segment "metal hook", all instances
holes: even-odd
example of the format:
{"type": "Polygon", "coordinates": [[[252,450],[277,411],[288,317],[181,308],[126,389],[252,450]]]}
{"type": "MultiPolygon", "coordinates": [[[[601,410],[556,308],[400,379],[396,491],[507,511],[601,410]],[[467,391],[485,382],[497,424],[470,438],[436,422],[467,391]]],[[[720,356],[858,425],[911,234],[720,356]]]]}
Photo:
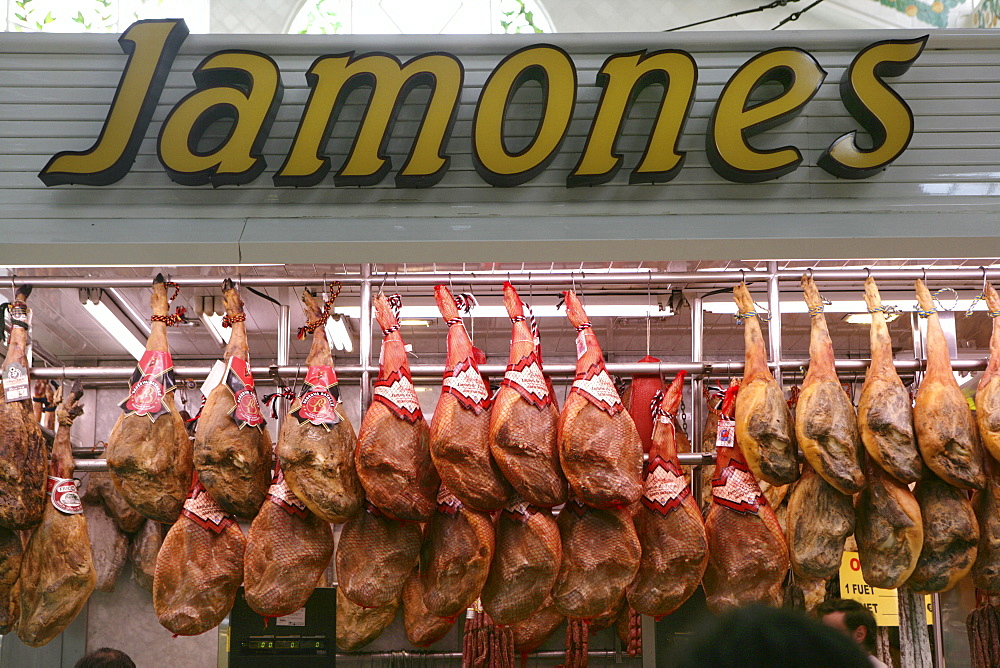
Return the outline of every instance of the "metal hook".
{"type": "Polygon", "coordinates": [[[806,276],[810,279],[814,278],[813,277],[813,269],[814,268],[810,267],[806,269],[806,276]]]}
{"type": "Polygon", "coordinates": [[[741,274],[741,282],[746,285],[745,269],[741,268],[740,270],[741,274]]]}
{"type": "Polygon", "coordinates": [[[927,280],[927,269],[925,266],[922,270],[922,280],[925,284],[927,280]]]}
{"type": "Polygon", "coordinates": [[[982,294],[985,295],[986,289],[988,283],[987,276],[987,270],[985,266],[979,266],[983,273],[983,277],[982,294]]]}
{"type": "Polygon", "coordinates": [[[383,275],[383,278],[380,284],[378,289],[380,294],[383,292],[383,289],[388,277],[388,273],[386,271],[383,275]]]}
{"type": "Polygon", "coordinates": [[[871,268],[869,267],[865,267],[866,273],[866,282],[870,277],[871,279],[871,268]]]}

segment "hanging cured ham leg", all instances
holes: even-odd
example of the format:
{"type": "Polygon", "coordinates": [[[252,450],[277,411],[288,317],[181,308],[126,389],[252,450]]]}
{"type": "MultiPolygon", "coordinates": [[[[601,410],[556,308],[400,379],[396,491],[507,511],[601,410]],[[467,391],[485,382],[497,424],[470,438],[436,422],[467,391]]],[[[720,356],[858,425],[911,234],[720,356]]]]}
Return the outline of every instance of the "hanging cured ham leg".
{"type": "Polygon", "coordinates": [[[442,617],[452,617],[469,607],[480,596],[489,573],[495,550],[495,531],[492,520],[488,514],[467,507],[442,485],[438,501],[438,508],[426,529],[420,557],[420,571],[424,604],[432,614],[442,617]]]}
{"type": "Polygon", "coordinates": [[[444,485],[461,501],[472,508],[487,512],[498,510],[504,506],[510,493],[510,488],[491,456],[489,441],[490,415],[490,392],[478,370],[473,354],[473,346],[458,311],[457,303],[446,286],[440,285],[434,288],[437,305],[449,328],[447,343],[447,361],[442,390],[431,424],[430,452],[436,469],[444,485]]]}
{"type": "Polygon", "coordinates": [[[892,342],[888,330],[885,313],[875,281],[870,276],[865,282],[865,299],[872,318],[870,338],[871,362],[867,371],[858,406],[858,419],[862,441],[867,452],[881,468],[902,483],[909,483],[920,479],[922,463],[917,446],[913,424],[912,401],[893,364],[892,342]]]}
{"type": "MultiPolygon", "coordinates": [[[[509,363],[491,410],[490,441],[491,453],[504,476],[527,503],[540,507],[551,507],[566,501],[567,485],[559,464],[558,437],[559,413],[542,371],[540,354],[532,328],[525,318],[523,304],[512,284],[504,282],[504,303],[513,325],[509,363]]],[[[495,622],[503,623],[491,614],[495,622]]]]}
{"type": "Polygon", "coordinates": [[[86,603],[95,587],[97,577],[93,563],[86,521],[73,477],[75,465],[71,450],[70,430],[73,420],[83,412],[83,407],[77,403],[83,395],[83,390],[65,388],[63,401],[59,402],[56,414],[59,427],[53,444],[49,476],[50,503],[46,505],[42,522],[31,534],[21,562],[20,591],[20,620],[17,632],[22,642],[33,647],[45,645],[58,635],[75,619],[86,603]]]}
{"type": "Polygon", "coordinates": [[[329,523],[343,523],[361,509],[364,492],[356,471],[354,457],[357,441],[353,427],[339,405],[340,391],[325,328],[332,300],[322,307],[313,294],[305,289],[302,296],[307,323],[302,334],[310,330],[313,335],[312,345],[306,361],[307,369],[302,392],[293,402],[283,423],[275,452],[288,487],[316,516],[329,523]]]}
{"type": "MultiPolygon", "coordinates": [[[[731,421],[724,425],[720,419],[716,466],[713,478],[713,502],[706,520],[709,549],[709,562],[704,579],[706,602],[710,611],[717,614],[729,609],[755,603],[780,607],[783,597],[783,584],[789,565],[787,546],[777,518],[743,457],[738,430],[734,432],[731,421]]],[[[740,387],[734,382],[727,391],[720,410],[724,419],[730,420],[740,387]]]]}
{"type": "Polygon", "coordinates": [[[23,551],[23,545],[20,533],[6,528],[0,528],[0,634],[6,634],[16,630],[20,615],[20,596],[18,582],[23,551]]]}
{"type": "Polygon", "coordinates": [[[653,369],[653,373],[643,374],[634,374],[631,382],[627,389],[622,393],[622,401],[634,422],[641,441],[644,453],[648,453],[652,445],[652,435],[655,424],[650,408],[657,393],[663,394],[666,389],[664,382],[658,371],[651,365],[657,365],[662,361],[657,358],[647,355],[637,362],[649,364],[653,369]]]}
{"type": "Polygon", "coordinates": [[[785,523],[791,564],[796,576],[807,579],[828,579],[839,571],[846,538],[855,531],[855,514],[852,497],[840,492],[815,472],[807,461],[803,466],[802,474],[790,491],[785,523]]]}
{"type": "Polygon", "coordinates": [[[225,512],[247,519],[253,519],[263,502],[269,486],[272,470],[272,445],[259,404],[250,368],[245,321],[244,305],[232,281],[228,278],[222,283],[226,312],[223,324],[233,329],[225,351],[226,370],[223,382],[209,392],[199,420],[194,445],[194,461],[200,480],[211,496],[225,512]]]}
{"type": "Polygon", "coordinates": [[[986,458],[987,472],[987,483],[984,489],[975,493],[973,499],[973,505],[979,524],[980,536],[977,557],[972,570],[973,581],[976,586],[993,594],[1000,594],[1000,464],[990,458],[986,458]]]}
{"type": "Polygon", "coordinates": [[[922,280],[918,279],[915,284],[919,308],[918,315],[927,320],[926,344],[927,370],[917,390],[913,413],[918,445],[924,461],[931,470],[944,481],[956,487],[982,489],[985,481],[982,460],[982,453],[977,434],[976,425],[969,406],[953,375],[947,343],[930,293],[922,280]]]}
{"type": "Polygon", "coordinates": [[[914,495],[920,507],[923,530],[922,547],[916,567],[907,581],[907,585],[916,592],[925,594],[947,591],[968,574],[976,560],[979,537],[979,527],[967,492],[953,487],[929,472],[915,486],[914,495]]]}
{"type": "Polygon", "coordinates": [[[434,511],[440,479],[431,459],[429,444],[430,431],[421,410],[411,378],[405,344],[399,331],[399,324],[386,296],[380,292],[374,300],[376,317],[384,335],[379,373],[374,385],[372,402],[361,424],[356,452],[357,472],[371,503],[389,516],[398,520],[427,521],[434,511]]]}
{"type": "Polygon", "coordinates": [[[160,550],[155,569],[153,587],[153,606],[161,625],[176,635],[198,635],[219,625],[233,607],[239,587],[243,582],[246,539],[232,515],[225,513],[200,483],[195,475],[190,493],[178,520],[167,533],[160,550]]]}
{"type": "Polygon", "coordinates": [[[686,601],[700,584],[708,562],[708,542],[700,510],[691,494],[687,478],[679,464],[673,418],[681,402],[685,372],[681,371],[652,411],[656,417],[640,508],[636,509],[635,524],[642,551],[638,574],[628,590],[629,604],[640,613],[659,617],[671,613],[686,601]]]}
{"type": "Polygon", "coordinates": [[[799,475],[796,444],[791,414],[781,389],[767,366],[767,356],[758,317],[754,309],[754,303],[745,284],[741,283],[734,290],[734,296],[744,328],[745,342],[745,358],[744,377],[735,406],[736,437],[748,465],[756,478],[774,485],[784,485],[793,482],[799,475]]]}
{"type": "Polygon", "coordinates": [[[336,565],[338,588],[349,599],[356,604],[367,608],[379,608],[398,601],[405,581],[418,561],[421,543],[421,529],[419,524],[411,522],[402,522],[388,518],[376,508],[366,503],[364,509],[349,520],[344,526],[337,546],[336,565]]]}
{"type": "Polygon", "coordinates": [[[573,291],[564,292],[567,317],[577,330],[577,349],[578,357],[574,382],[560,415],[559,442],[561,464],[570,488],[570,496],[597,509],[628,506],[638,500],[642,490],[642,446],[636,427],[621,401],[613,382],[606,369],[603,354],[584,309],[573,291]]]}
{"type": "Polygon", "coordinates": [[[173,365],[167,341],[167,326],[175,320],[169,313],[169,302],[163,276],[158,274],[153,284],[151,303],[153,315],[146,351],[132,376],[129,395],[121,404],[123,411],[109,437],[106,456],[115,485],[128,504],[147,518],[160,522],[171,523],[177,519],[190,486],[192,470],[192,448],[183,420],[176,407],[174,396],[175,387],[173,365]]]}
{"type": "Polygon", "coordinates": [[[524,620],[540,607],[550,592],[559,570],[562,555],[560,534],[555,520],[548,510],[535,507],[517,498],[501,512],[496,524],[496,546],[488,577],[482,591],[481,599],[484,610],[496,624],[506,625],[524,620]]]}
{"type": "Polygon", "coordinates": [[[923,530],[920,507],[909,488],[891,477],[869,458],[866,462],[866,473],[867,485],[855,499],[856,523],[855,532],[862,574],[864,581],[875,587],[886,589],[897,589],[908,579],[916,567],[923,540],[923,530]]]}
{"type": "Polygon", "coordinates": [[[808,370],[803,381],[795,411],[795,430],[798,444],[812,468],[831,485],[844,494],[855,494],[865,485],[861,462],[862,445],[859,434],[857,417],[852,403],[842,386],[835,370],[833,346],[823,311],[823,301],[811,275],[802,277],[802,285],[811,318],[810,359],[808,370]]]}
{"type": "Polygon", "coordinates": [[[976,417],[982,442],[988,452],[995,460],[1000,461],[1000,296],[992,285],[986,284],[983,288],[989,315],[992,319],[992,333],[990,343],[990,354],[987,367],[980,380],[975,398],[976,406],[976,417]]]}
{"type": "Polygon", "coordinates": [[[455,618],[444,618],[431,614],[423,603],[423,587],[420,580],[418,569],[415,568],[405,583],[402,594],[402,601],[405,633],[410,643],[417,647],[427,647],[442,639],[451,629],[455,624],[455,618]]]}
{"type": "Polygon", "coordinates": [[[0,334],[5,326],[2,314],[6,311],[11,323],[7,354],[3,364],[3,394],[0,398],[0,526],[15,530],[27,529],[40,524],[46,504],[46,476],[48,452],[40,426],[34,417],[29,386],[27,350],[30,312],[25,302],[32,290],[31,285],[18,287],[13,302],[0,311],[0,334]]]}
{"type": "Polygon", "coordinates": [[[267,500],[250,526],[244,563],[244,573],[246,600],[251,609],[266,617],[278,617],[290,614],[305,605],[325,570],[333,553],[334,542],[330,524],[313,513],[292,492],[284,480],[283,470],[278,466],[267,496],[267,500]]]}

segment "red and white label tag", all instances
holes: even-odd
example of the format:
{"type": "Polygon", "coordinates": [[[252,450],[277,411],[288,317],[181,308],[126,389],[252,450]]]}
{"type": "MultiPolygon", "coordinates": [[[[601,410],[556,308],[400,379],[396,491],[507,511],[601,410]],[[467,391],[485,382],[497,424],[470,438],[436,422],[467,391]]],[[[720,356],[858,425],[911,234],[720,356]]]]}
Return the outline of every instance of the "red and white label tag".
{"type": "Polygon", "coordinates": [[[716,447],[726,447],[730,448],[734,447],[735,439],[735,430],[736,422],[732,419],[721,418],[718,422],[716,442],[716,447]]]}
{"type": "Polygon", "coordinates": [[[235,523],[235,519],[226,513],[210,495],[199,480],[189,494],[183,505],[182,514],[195,522],[204,528],[220,535],[228,526],[235,523]]]}
{"type": "Polygon", "coordinates": [[[478,415],[489,407],[491,395],[480,373],[473,363],[470,357],[446,371],[443,378],[443,391],[453,395],[458,399],[463,408],[471,410],[478,415]]]}
{"type": "Polygon", "coordinates": [[[265,422],[256,393],[253,379],[248,362],[238,357],[234,356],[230,358],[225,376],[225,383],[234,396],[235,407],[229,412],[240,429],[247,426],[263,429],[265,422]]]}
{"type": "Polygon", "coordinates": [[[171,353],[164,351],[146,350],[131,377],[129,384],[130,390],[129,396],[119,404],[126,415],[148,416],[154,422],[158,417],[170,411],[164,400],[167,393],[176,388],[171,353]]]}
{"type": "Polygon", "coordinates": [[[399,418],[415,424],[422,417],[422,413],[416,392],[407,370],[402,373],[395,371],[385,378],[380,378],[375,381],[373,392],[373,400],[385,405],[399,418]]]}
{"type": "Polygon", "coordinates": [[[690,488],[682,469],[674,462],[656,456],[648,465],[648,472],[643,486],[642,503],[648,508],[665,516],[670,512],[680,506],[684,500],[690,496],[690,488]]]}
{"type": "Polygon", "coordinates": [[[72,479],[67,479],[49,476],[47,483],[47,492],[50,498],[52,505],[59,511],[65,514],[81,514],[83,509],[76,481],[72,479]]]}
{"type": "Polygon", "coordinates": [[[510,387],[518,391],[525,400],[539,408],[545,408],[553,402],[548,390],[548,386],[537,357],[537,353],[533,352],[516,363],[508,365],[501,386],[510,387]]]}
{"type": "Polygon", "coordinates": [[[439,489],[437,497],[437,507],[438,511],[454,516],[463,506],[462,502],[456,497],[442,484],[439,489]]]}
{"type": "Polygon", "coordinates": [[[505,506],[504,511],[511,517],[525,523],[529,520],[531,516],[539,512],[539,509],[529,503],[519,496],[515,495],[511,501],[505,506]]]}
{"type": "Polygon", "coordinates": [[[303,502],[296,497],[287,484],[285,480],[284,474],[279,465],[276,469],[271,485],[267,493],[267,499],[292,515],[305,518],[309,511],[303,502]]]}
{"type": "Polygon", "coordinates": [[[617,390],[610,376],[602,364],[595,363],[583,374],[577,374],[570,391],[580,394],[592,402],[596,406],[612,415],[618,414],[624,407],[617,390]]]}
{"type": "Polygon", "coordinates": [[[308,368],[304,383],[304,389],[293,404],[291,414],[297,419],[300,424],[310,423],[316,426],[323,426],[328,430],[342,420],[336,409],[339,398],[339,387],[335,370],[329,365],[316,365],[308,368]]]}
{"type": "Polygon", "coordinates": [[[744,514],[756,514],[761,506],[766,505],[766,499],[762,493],[756,479],[744,463],[734,460],[712,480],[713,501],[718,504],[744,514]]]}

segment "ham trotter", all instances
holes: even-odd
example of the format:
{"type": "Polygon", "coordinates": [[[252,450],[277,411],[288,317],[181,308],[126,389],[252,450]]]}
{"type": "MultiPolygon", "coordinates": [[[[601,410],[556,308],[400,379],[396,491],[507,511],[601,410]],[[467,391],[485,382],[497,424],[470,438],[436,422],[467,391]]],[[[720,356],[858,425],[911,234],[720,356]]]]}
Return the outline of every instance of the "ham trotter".
{"type": "Polygon", "coordinates": [[[931,295],[923,281],[918,279],[915,284],[919,308],[918,315],[927,320],[926,343],[927,370],[917,390],[913,413],[919,449],[926,465],[941,479],[956,487],[982,489],[985,482],[981,449],[978,438],[976,424],[968,404],[953,374],[948,347],[931,295]]]}
{"type": "MultiPolygon", "coordinates": [[[[783,585],[789,566],[787,545],[774,511],[763,494],[742,453],[739,432],[728,425],[724,427],[720,421],[715,472],[712,478],[713,502],[705,522],[709,543],[709,564],[705,572],[704,583],[709,611],[717,614],[730,609],[754,603],[779,607],[783,599],[783,585]]],[[[741,391],[740,386],[734,382],[727,391],[721,410],[724,419],[731,420],[737,391],[741,391]]]]}
{"type": "Polygon", "coordinates": [[[510,487],[502,475],[491,455],[489,440],[490,416],[490,392],[478,370],[471,341],[459,314],[456,301],[446,286],[439,285],[434,288],[437,305],[449,328],[447,342],[447,361],[442,390],[431,424],[430,450],[434,465],[444,485],[465,504],[474,509],[489,512],[498,510],[504,506],[510,493],[510,487]]]}
{"type": "Polygon", "coordinates": [[[430,613],[443,617],[453,617],[470,606],[480,595],[488,576],[495,549],[495,532],[492,520],[489,515],[466,506],[442,484],[438,499],[438,508],[426,528],[420,559],[420,575],[424,593],[424,603],[430,613]]]}
{"type": "Polygon", "coordinates": [[[690,491],[689,481],[680,466],[677,454],[674,417],[681,402],[685,372],[680,371],[665,394],[660,396],[651,412],[656,416],[640,507],[635,510],[636,530],[642,550],[639,571],[627,592],[630,605],[640,613],[659,617],[671,613],[687,600],[701,583],[708,561],[708,543],[702,515],[690,491]]]}
{"type": "Polygon", "coordinates": [[[129,396],[120,404],[123,410],[107,442],[106,457],[115,485],[130,506],[146,517],[159,522],[172,523],[177,519],[190,486],[192,471],[192,448],[183,420],[176,407],[174,396],[175,387],[173,365],[167,341],[167,326],[175,320],[170,314],[166,284],[161,274],[154,280],[150,303],[153,311],[151,331],[144,354],[131,378],[129,396]]]}
{"type": "Polygon", "coordinates": [[[282,426],[275,452],[287,484],[293,494],[305,504],[311,512],[328,523],[343,523],[360,510],[364,497],[364,491],[355,469],[356,436],[352,425],[339,405],[339,387],[325,328],[332,300],[322,307],[313,294],[304,289],[302,297],[307,323],[303,329],[313,333],[312,345],[306,361],[307,370],[302,391],[292,404],[282,426]]]}
{"type": "Polygon", "coordinates": [[[233,607],[239,587],[243,581],[246,540],[234,517],[222,510],[194,474],[190,493],[179,518],[170,529],[162,544],[155,568],[153,587],[153,606],[161,625],[176,635],[198,635],[218,626],[233,607]]]}
{"type": "Polygon", "coordinates": [[[374,384],[373,399],[361,423],[355,457],[357,472],[370,502],[388,516],[399,520],[428,521],[435,509],[440,479],[431,459],[429,444],[430,432],[421,410],[411,378],[405,344],[399,331],[399,325],[388,298],[380,292],[374,300],[375,314],[384,336],[378,376],[374,384]]]}
{"type": "Polygon", "coordinates": [[[222,285],[226,312],[222,325],[233,329],[225,351],[226,370],[223,382],[209,392],[199,420],[194,445],[194,463],[203,485],[225,512],[246,519],[253,519],[264,500],[270,483],[272,470],[272,445],[260,408],[250,368],[245,320],[244,305],[232,281],[227,278],[222,285]]]}
{"type": "Polygon", "coordinates": [[[748,289],[744,282],[734,287],[734,296],[738,309],[738,316],[744,324],[745,352],[744,376],[735,406],[736,437],[747,464],[757,479],[778,486],[792,483],[799,475],[796,444],[792,418],[782,391],[767,366],[767,356],[758,316],[748,289]]]}
{"type": "Polygon", "coordinates": [[[987,284],[983,287],[989,315],[992,319],[992,332],[990,342],[990,354],[988,364],[979,382],[975,399],[977,420],[982,441],[987,451],[995,460],[1000,461],[1000,296],[992,285],[987,284]]]}
{"type": "Polygon", "coordinates": [[[53,445],[48,480],[50,503],[46,504],[42,523],[32,532],[21,562],[20,589],[20,619],[17,632],[22,642],[33,647],[45,645],[57,636],[75,619],[86,603],[95,587],[97,577],[92,557],[86,519],[82,513],[82,505],[73,476],[75,465],[71,450],[70,428],[73,420],[83,412],[83,407],[77,403],[83,395],[83,390],[66,388],[59,390],[63,400],[57,402],[56,418],[59,426],[53,445]]]}
{"type": "Polygon", "coordinates": [[[833,346],[823,309],[823,301],[811,275],[807,273],[802,279],[802,285],[811,318],[810,361],[798,398],[795,415],[795,431],[798,443],[811,467],[831,485],[844,494],[855,494],[865,485],[861,462],[862,445],[858,430],[858,421],[853,404],[841,385],[835,369],[833,346]]]}
{"type": "Polygon", "coordinates": [[[329,523],[315,515],[294,494],[284,480],[283,470],[278,466],[265,503],[251,524],[247,538],[247,547],[244,562],[245,595],[249,607],[265,617],[278,617],[290,614],[305,605],[330,561],[334,547],[333,534],[329,523]]]}
{"type": "Polygon", "coordinates": [[[596,508],[625,507],[637,501],[642,491],[642,445],[634,423],[623,405],[612,380],[605,367],[603,355],[592,326],[577,296],[570,290],[565,295],[567,317],[577,330],[577,362],[574,382],[560,414],[559,431],[560,460],[570,488],[570,496],[596,508]]]}
{"type": "Polygon", "coordinates": [[[349,599],[356,604],[368,608],[378,608],[399,601],[400,593],[407,578],[418,561],[421,541],[421,525],[411,522],[401,522],[387,517],[376,508],[366,503],[364,509],[345,523],[337,546],[336,567],[339,589],[349,599]]]}
{"type": "Polygon", "coordinates": [[[567,485],[560,468],[558,446],[558,426],[559,412],[542,369],[540,352],[535,335],[524,314],[524,305],[513,286],[504,282],[504,302],[513,325],[509,364],[492,406],[490,428],[490,446],[492,454],[503,475],[526,502],[538,507],[551,507],[566,501],[567,485]]]}
{"type": "Polygon", "coordinates": [[[11,323],[7,352],[2,371],[3,396],[0,396],[0,526],[15,530],[32,528],[40,523],[46,506],[46,477],[48,450],[40,427],[34,416],[29,385],[27,350],[30,321],[30,310],[25,303],[33,288],[27,285],[17,288],[13,302],[0,308],[0,336],[6,324],[4,314],[11,323]]]}

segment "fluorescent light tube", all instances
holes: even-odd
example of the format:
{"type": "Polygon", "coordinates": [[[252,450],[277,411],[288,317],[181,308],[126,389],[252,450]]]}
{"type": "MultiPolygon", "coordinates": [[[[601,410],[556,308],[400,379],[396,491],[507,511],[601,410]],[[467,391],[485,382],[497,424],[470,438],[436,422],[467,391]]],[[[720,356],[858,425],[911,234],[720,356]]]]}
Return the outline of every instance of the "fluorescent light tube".
{"type": "Polygon", "coordinates": [[[328,339],[336,350],[352,353],[354,349],[352,339],[346,325],[344,314],[332,314],[328,319],[326,325],[326,331],[328,339]]]}
{"type": "MultiPolygon", "coordinates": [[[[843,320],[849,324],[866,325],[871,325],[872,321],[872,313],[851,313],[844,316],[843,320]]],[[[900,314],[897,312],[885,314],[885,322],[891,322],[898,318],[900,314]]]]}
{"type": "Polygon", "coordinates": [[[91,316],[110,334],[114,337],[123,348],[137,360],[141,359],[146,347],[103,302],[94,303],[88,299],[83,305],[91,316]]]}
{"type": "Polygon", "coordinates": [[[226,328],[222,327],[222,322],[223,316],[218,314],[201,313],[200,318],[205,324],[207,329],[220,346],[228,344],[232,332],[231,328],[226,328]]]}

